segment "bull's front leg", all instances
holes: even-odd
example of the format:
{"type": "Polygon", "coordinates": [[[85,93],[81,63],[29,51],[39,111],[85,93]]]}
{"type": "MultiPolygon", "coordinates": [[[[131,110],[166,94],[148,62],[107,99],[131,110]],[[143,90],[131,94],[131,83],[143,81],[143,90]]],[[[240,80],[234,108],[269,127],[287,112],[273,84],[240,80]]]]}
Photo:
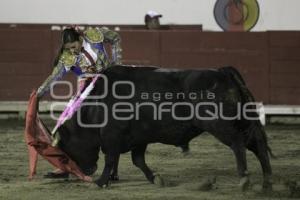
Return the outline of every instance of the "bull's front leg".
{"type": "Polygon", "coordinates": [[[110,175],[110,181],[118,181],[119,180],[118,171],[119,159],[120,155],[119,155],[116,162],[114,164],[112,171],[110,175]]]}
{"type": "Polygon", "coordinates": [[[100,187],[107,187],[109,183],[110,175],[113,168],[116,164],[117,163],[119,158],[119,154],[109,154],[105,155],[105,164],[101,177],[94,182],[100,187]]]}

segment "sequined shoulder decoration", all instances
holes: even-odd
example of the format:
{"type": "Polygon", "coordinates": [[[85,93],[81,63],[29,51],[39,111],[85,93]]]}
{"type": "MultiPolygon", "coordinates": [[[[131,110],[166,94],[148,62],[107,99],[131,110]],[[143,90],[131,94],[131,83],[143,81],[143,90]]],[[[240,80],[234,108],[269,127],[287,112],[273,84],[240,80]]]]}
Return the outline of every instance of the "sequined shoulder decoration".
{"type": "Polygon", "coordinates": [[[95,28],[89,27],[88,29],[84,31],[85,38],[90,42],[93,43],[98,43],[103,42],[104,38],[104,36],[102,32],[97,28],[95,28]]]}
{"type": "Polygon", "coordinates": [[[66,66],[71,66],[75,65],[76,61],[76,55],[71,53],[70,51],[66,50],[64,50],[60,57],[60,61],[66,66]]]}

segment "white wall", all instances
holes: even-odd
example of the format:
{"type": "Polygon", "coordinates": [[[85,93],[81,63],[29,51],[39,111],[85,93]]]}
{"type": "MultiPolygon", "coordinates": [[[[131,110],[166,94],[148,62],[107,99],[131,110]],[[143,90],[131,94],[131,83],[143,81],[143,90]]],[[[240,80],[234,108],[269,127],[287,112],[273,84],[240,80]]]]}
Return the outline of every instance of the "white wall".
{"type": "MultiPolygon", "coordinates": [[[[164,15],[160,22],[163,24],[203,24],[204,30],[212,30],[219,31],[220,29],[214,20],[213,9],[216,0],[104,0],[15,0],[0,0],[0,23],[60,23],[83,24],[143,24],[144,14],[149,10],[154,10],[164,15]]],[[[257,31],[274,30],[300,30],[300,14],[299,10],[300,6],[300,0],[257,0],[260,4],[261,12],[260,18],[257,25],[253,30],[257,31]]]]}

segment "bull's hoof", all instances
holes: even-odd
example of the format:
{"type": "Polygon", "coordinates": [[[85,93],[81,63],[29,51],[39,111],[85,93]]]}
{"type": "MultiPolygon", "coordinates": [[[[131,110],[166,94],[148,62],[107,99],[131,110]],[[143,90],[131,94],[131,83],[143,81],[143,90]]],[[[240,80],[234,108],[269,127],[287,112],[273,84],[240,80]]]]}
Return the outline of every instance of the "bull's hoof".
{"type": "Polygon", "coordinates": [[[265,193],[272,193],[273,191],[273,187],[271,182],[264,182],[262,186],[262,192],[265,193]]]}
{"type": "Polygon", "coordinates": [[[103,188],[108,188],[109,186],[109,182],[104,182],[100,180],[98,180],[94,182],[96,183],[98,187],[103,188]]]}
{"type": "Polygon", "coordinates": [[[182,151],[182,155],[185,157],[189,156],[190,155],[190,151],[182,151]]]}
{"type": "Polygon", "coordinates": [[[111,174],[109,180],[114,181],[119,181],[119,177],[120,176],[116,175],[111,174]]]}
{"type": "Polygon", "coordinates": [[[285,185],[289,191],[289,196],[293,198],[300,198],[300,181],[290,180],[289,180],[285,182],[285,185]]]}
{"type": "Polygon", "coordinates": [[[153,184],[154,182],[154,184],[159,186],[160,187],[164,187],[165,185],[165,183],[162,177],[158,174],[154,174],[153,184]]]}
{"type": "Polygon", "coordinates": [[[202,180],[198,187],[198,190],[203,191],[208,191],[216,188],[215,183],[216,185],[216,177],[214,176],[212,177],[206,178],[202,180]]]}
{"type": "Polygon", "coordinates": [[[250,181],[248,176],[246,176],[240,179],[240,181],[239,186],[241,190],[242,192],[243,190],[243,192],[248,190],[250,186],[250,181]]]}
{"type": "Polygon", "coordinates": [[[103,185],[102,184],[101,188],[105,188],[104,189],[109,187],[109,184],[107,183],[103,185]]]}
{"type": "Polygon", "coordinates": [[[185,157],[185,155],[189,155],[190,151],[189,146],[187,143],[186,145],[182,145],[180,146],[182,150],[182,153],[185,157]]]}

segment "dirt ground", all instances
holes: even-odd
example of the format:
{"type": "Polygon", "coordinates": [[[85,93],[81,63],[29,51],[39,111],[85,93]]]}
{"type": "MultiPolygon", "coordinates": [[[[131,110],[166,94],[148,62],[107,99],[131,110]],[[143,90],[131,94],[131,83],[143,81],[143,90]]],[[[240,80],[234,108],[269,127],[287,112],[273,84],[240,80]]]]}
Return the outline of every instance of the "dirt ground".
{"type": "MultiPolygon", "coordinates": [[[[111,184],[109,188],[103,189],[97,188],[95,184],[84,183],[73,177],[69,180],[51,180],[43,179],[43,174],[53,169],[46,161],[40,159],[38,165],[38,173],[33,181],[28,181],[28,160],[27,149],[23,137],[24,121],[8,120],[0,120],[0,199],[14,199],[29,200],[41,199],[45,200],[70,199],[92,199],[131,199],[154,199],[159,200],[174,199],[204,199],[214,200],[253,199],[300,199],[300,196],[290,197],[290,190],[285,185],[285,181],[300,181],[300,125],[289,126],[275,125],[266,127],[269,143],[278,159],[271,161],[274,175],[273,180],[273,192],[269,194],[261,193],[261,186],[262,178],[260,165],[252,153],[248,152],[247,156],[252,188],[246,192],[241,192],[238,186],[239,180],[237,175],[235,159],[231,150],[222,144],[209,134],[203,134],[192,141],[190,145],[191,151],[189,155],[184,156],[179,148],[172,146],[157,144],[150,145],[147,150],[146,159],[149,167],[160,173],[165,182],[165,187],[151,184],[147,181],[141,171],[132,165],[129,153],[121,155],[119,173],[121,181],[111,184]],[[211,176],[217,176],[216,188],[208,191],[200,191],[199,186],[202,181],[211,176]]],[[[98,170],[93,177],[97,178],[101,173],[103,165],[103,155],[99,155],[98,170]]]]}

